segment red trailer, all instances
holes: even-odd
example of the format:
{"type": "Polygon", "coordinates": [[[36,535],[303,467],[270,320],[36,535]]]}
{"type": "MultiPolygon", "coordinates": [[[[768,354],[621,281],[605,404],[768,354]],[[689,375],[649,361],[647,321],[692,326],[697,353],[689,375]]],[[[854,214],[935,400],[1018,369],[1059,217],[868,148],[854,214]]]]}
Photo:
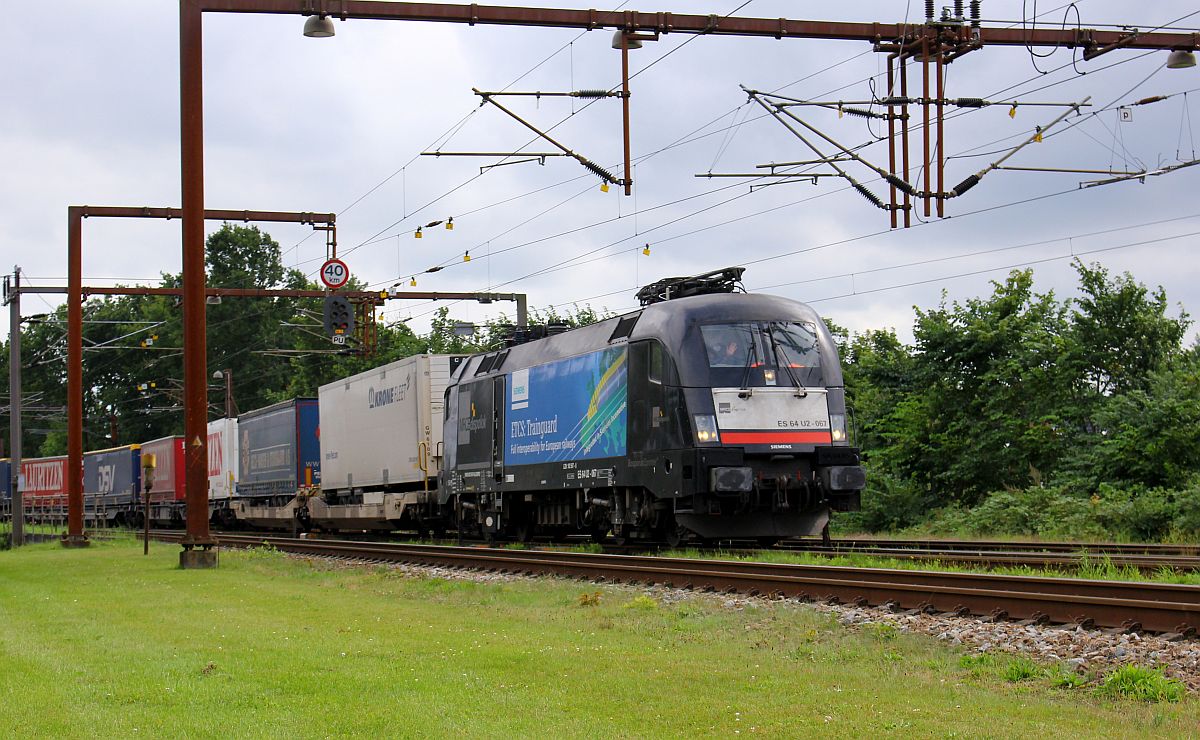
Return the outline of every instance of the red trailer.
{"type": "MultiPolygon", "coordinates": [[[[153,482],[150,489],[151,511],[151,521],[156,524],[168,525],[173,524],[183,524],[186,496],[184,452],[184,436],[172,436],[148,442],[141,445],[142,459],[151,454],[155,456],[155,464],[153,482]]],[[[144,489],[138,499],[140,509],[144,502],[144,489]]]]}
{"type": "Polygon", "coordinates": [[[50,514],[65,510],[67,502],[66,478],[67,456],[58,456],[45,458],[32,458],[23,460],[21,466],[24,479],[24,499],[27,515],[42,514],[50,514]]]}

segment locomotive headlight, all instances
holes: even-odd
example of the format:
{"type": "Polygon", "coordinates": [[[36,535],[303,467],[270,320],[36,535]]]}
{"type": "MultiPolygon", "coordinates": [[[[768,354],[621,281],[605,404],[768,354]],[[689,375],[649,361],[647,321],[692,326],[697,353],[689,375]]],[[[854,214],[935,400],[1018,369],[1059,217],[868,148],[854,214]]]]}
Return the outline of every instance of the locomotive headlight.
{"type": "Polygon", "coordinates": [[[845,414],[830,414],[831,440],[836,445],[847,445],[847,437],[846,418],[845,414]]]}
{"type": "Polygon", "coordinates": [[[693,419],[696,435],[697,442],[702,443],[712,443],[719,441],[719,436],[715,416],[711,415],[694,415],[693,419]]]}

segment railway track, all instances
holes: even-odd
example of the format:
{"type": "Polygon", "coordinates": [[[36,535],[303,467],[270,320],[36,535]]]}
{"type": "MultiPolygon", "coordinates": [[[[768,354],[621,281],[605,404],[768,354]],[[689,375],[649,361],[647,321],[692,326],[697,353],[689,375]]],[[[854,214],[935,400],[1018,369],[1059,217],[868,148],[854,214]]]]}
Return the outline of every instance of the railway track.
{"type": "MultiPolygon", "coordinates": [[[[288,553],[379,562],[400,562],[537,575],[550,574],[592,580],[660,584],[689,589],[890,607],[894,609],[974,615],[994,620],[1019,620],[1194,636],[1200,624],[1200,587],[1187,585],[904,570],[798,565],[535,550],[523,550],[236,535],[221,535],[223,547],[270,546],[288,553]]],[[[159,540],[178,541],[181,533],[157,533],[159,540]]]]}
{"type": "MultiPolygon", "coordinates": [[[[885,559],[947,564],[972,565],[985,568],[1002,567],[1025,567],[1037,569],[1076,570],[1088,560],[1094,565],[1102,563],[1122,568],[1133,568],[1143,573],[1153,573],[1164,569],[1180,572],[1200,572],[1200,546],[1120,543],[1026,542],[997,541],[840,539],[826,545],[818,541],[796,539],[782,541],[766,551],[801,552],[832,557],[853,554],[885,559]]],[[[396,533],[381,533],[354,535],[334,533],[309,533],[308,538],[420,544],[396,533]]],[[[605,554],[651,554],[669,547],[664,543],[649,542],[621,545],[609,542],[601,545],[605,554]]],[[[704,552],[750,555],[765,550],[751,544],[734,541],[724,548],[699,548],[704,552]]],[[[554,548],[574,544],[592,544],[590,538],[578,537],[577,541],[557,542],[539,540],[527,543],[528,547],[554,548]]],[[[467,545],[486,545],[485,540],[467,540],[467,545]]]]}
{"type": "Polygon", "coordinates": [[[1200,571],[1200,548],[1193,546],[1103,543],[1022,543],[1004,542],[839,540],[827,545],[818,542],[792,541],[779,544],[778,549],[831,556],[856,555],[904,560],[975,565],[987,567],[1078,568],[1086,561],[1096,564],[1101,562],[1124,568],[1134,568],[1142,572],[1154,572],[1165,569],[1181,572],[1200,571]]]}

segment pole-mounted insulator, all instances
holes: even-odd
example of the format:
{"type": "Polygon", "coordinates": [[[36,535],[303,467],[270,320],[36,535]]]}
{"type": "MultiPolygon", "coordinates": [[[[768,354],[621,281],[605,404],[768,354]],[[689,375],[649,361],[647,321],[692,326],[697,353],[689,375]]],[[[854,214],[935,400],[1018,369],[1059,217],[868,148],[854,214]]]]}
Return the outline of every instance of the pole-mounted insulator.
{"type": "Polygon", "coordinates": [[[951,190],[949,194],[950,197],[960,196],[973,187],[980,181],[980,174],[973,174],[960,183],[951,190]]]}
{"type": "Polygon", "coordinates": [[[927,22],[932,22],[935,17],[935,4],[934,0],[925,0],[925,14],[927,22]]]}
{"type": "Polygon", "coordinates": [[[619,95],[619,93],[613,93],[609,91],[601,89],[589,89],[585,90],[573,91],[569,94],[573,97],[582,98],[602,98],[615,95],[619,95]]]}
{"type": "Polygon", "coordinates": [[[869,118],[886,118],[886,114],[876,113],[865,109],[850,107],[839,107],[839,111],[848,115],[869,118]]]}
{"type": "Polygon", "coordinates": [[[887,209],[887,208],[880,198],[860,183],[855,182],[851,184],[861,195],[880,209],[887,209]]]}
{"type": "Polygon", "coordinates": [[[976,29],[980,28],[981,20],[981,0],[971,0],[970,5],[970,15],[971,27],[976,29]]]}
{"type": "Polygon", "coordinates": [[[957,107],[968,108],[981,108],[988,104],[983,98],[959,98],[948,102],[950,102],[957,107]]]}
{"type": "Polygon", "coordinates": [[[955,0],[954,5],[955,20],[960,21],[964,20],[964,9],[963,0],[955,0]]]}
{"type": "Polygon", "coordinates": [[[593,162],[584,158],[578,158],[581,164],[607,182],[614,184],[617,184],[618,182],[614,175],[593,162]]]}
{"type": "Polygon", "coordinates": [[[899,177],[890,173],[888,174],[884,174],[884,179],[897,189],[906,194],[912,196],[916,197],[916,191],[914,187],[899,177]]]}

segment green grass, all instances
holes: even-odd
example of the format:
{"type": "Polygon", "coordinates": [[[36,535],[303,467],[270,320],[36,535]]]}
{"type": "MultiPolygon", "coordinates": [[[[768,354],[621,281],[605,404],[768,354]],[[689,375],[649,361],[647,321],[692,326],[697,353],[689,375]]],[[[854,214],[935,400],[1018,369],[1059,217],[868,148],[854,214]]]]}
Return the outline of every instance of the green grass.
{"type": "Polygon", "coordinates": [[[1200,722],[1195,701],[1153,705],[1112,694],[1057,689],[1048,674],[1009,684],[1001,674],[1005,659],[960,663],[960,655],[933,640],[881,627],[853,631],[806,607],[764,603],[741,611],[721,608],[719,598],[700,597],[669,604],[637,589],[558,581],[476,582],[405,576],[391,568],[356,569],[291,559],[270,550],[223,553],[216,571],[180,571],[176,547],[153,543],[150,557],[142,557],[139,545],[128,540],[98,542],[85,551],[45,544],[0,553],[0,737],[181,737],[469,736],[474,737],[645,737],[735,735],[863,737],[876,735],[930,737],[1114,736],[1148,731],[1160,736],[1187,736],[1200,722]]]}
{"type": "Polygon", "coordinates": [[[1177,702],[1183,699],[1185,692],[1183,685],[1178,681],[1166,678],[1161,671],[1136,665],[1125,665],[1116,669],[1106,677],[1101,687],[1102,692],[1110,695],[1127,697],[1148,702],[1177,702]]]}

